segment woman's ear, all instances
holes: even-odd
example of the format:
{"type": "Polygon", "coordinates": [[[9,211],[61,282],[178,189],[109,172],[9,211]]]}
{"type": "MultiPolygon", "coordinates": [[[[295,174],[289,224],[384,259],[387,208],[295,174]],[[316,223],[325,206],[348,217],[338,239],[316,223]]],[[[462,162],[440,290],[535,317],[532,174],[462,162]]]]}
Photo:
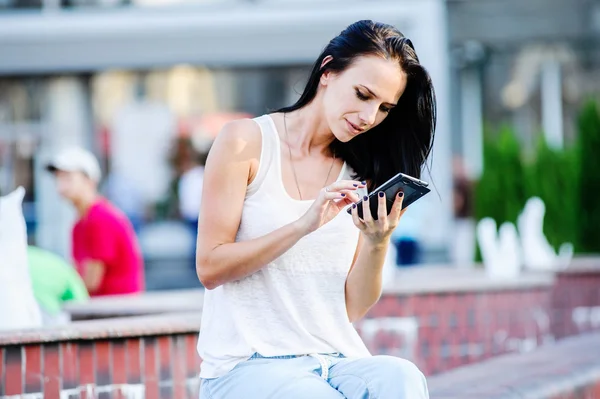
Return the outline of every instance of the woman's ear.
{"type": "MultiPolygon", "coordinates": [[[[320,84],[326,85],[331,75],[331,71],[327,69],[322,73],[320,80],[320,84]]],[[[330,63],[333,59],[332,55],[327,55],[323,60],[320,68],[323,70],[329,62],[330,63]]]]}
{"type": "Polygon", "coordinates": [[[333,57],[331,55],[327,55],[323,60],[320,67],[322,69],[329,63],[333,60],[333,57]]]}

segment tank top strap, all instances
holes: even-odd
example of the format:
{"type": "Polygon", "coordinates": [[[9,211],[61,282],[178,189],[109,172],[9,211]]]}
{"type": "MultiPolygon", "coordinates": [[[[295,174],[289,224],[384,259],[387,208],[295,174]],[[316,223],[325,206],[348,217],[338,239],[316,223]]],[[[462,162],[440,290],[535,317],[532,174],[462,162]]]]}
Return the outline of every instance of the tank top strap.
{"type": "MultiPolygon", "coordinates": [[[[276,189],[277,180],[279,173],[280,163],[279,165],[280,149],[279,138],[272,118],[268,115],[263,115],[252,119],[258,124],[260,129],[262,142],[261,147],[261,153],[259,161],[259,166],[257,174],[253,181],[247,186],[247,197],[253,195],[262,185],[273,185],[272,189],[276,189]]],[[[269,189],[272,187],[264,187],[269,189]]]]}

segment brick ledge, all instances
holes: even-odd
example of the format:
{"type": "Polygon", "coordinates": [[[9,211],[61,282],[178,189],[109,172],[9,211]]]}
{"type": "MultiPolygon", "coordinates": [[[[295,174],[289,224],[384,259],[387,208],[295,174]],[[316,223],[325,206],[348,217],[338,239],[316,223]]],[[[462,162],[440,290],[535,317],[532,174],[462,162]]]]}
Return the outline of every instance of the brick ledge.
{"type": "Polygon", "coordinates": [[[62,309],[71,315],[72,320],[77,320],[133,316],[140,316],[144,315],[177,312],[201,312],[203,304],[204,291],[201,289],[191,289],[188,290],[150,291],[139,294],[99,297],[95,297],[83,303],[66,303],[62,309]]]}
{"type": "Polygon", "coordinates": [[[174,313],[144,316],[126,317],[110,319],[82,321],[64,326],[49,327],[36,329],[0,332],[0,346],[7,345],[17,345],[78,340],[92,340],[118,338],[195,333],[199,333],[201,315],[199,311],[174,313]]]}
{"type": "Polygon", "coordinates": [[[538,272],[524,272],[515,278],[490,278],[482,268],[459,269],[450,267],[432,266],[423,266],[411,268],[400,268],[394,271],[393,277],[383,286],[383,295],[402,295],[436,293],[492,292],[496,291],[527,290],[534,288],[549,288],[555,283],[554,273],[538,272]]]}
{"type": "Polygon", "coordinates": [[[591,333],[565,339],[529,353],[504,355],[487,361],[463,367],[429,378],[430,395],[432,399],[478,399],[485,398],[506,399],[518,397],[525,397],[531,399],[541,399],[554,398],[600,382],[600,333],[591,333]]]}

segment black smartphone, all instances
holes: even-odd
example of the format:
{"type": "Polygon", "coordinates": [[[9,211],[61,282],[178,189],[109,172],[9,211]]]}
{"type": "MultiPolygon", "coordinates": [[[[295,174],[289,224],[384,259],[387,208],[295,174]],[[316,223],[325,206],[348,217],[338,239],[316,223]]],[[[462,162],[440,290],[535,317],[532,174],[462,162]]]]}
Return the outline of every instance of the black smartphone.
{"type": "MultiPolygon", "coordinates": [[[[378,216],[378,193],[382,191],[385,193],[387,206],[387,213],[390,213],[397,194],[401,191],[404,192],[403,209],[416,201],[425,195],[430,192],[427,182],[418,179],[402,173],[399,173],[374,190],[368,195],[369,199],[369,205],[373,219],[377,220],[378,216]]],[[[356,204],[359,218],[363,219],[363,206],[362,208],[363,198],[356,204]]],[[[346,210],[350,215],[353,211],[351,206],[346,210]]]]}

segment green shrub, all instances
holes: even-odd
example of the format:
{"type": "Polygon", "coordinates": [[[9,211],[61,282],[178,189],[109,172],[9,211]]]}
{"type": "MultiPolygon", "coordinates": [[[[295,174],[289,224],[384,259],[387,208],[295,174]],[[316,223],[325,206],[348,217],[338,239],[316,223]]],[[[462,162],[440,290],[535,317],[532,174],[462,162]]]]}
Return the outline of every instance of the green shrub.
{"type": "Polygon", "coordinates": [[[579,244],[581,252],[592,253],[600,253],[600,133],[600,116],[597,103],[589,100],[584,106],[578,120],[579,140],[578,145],[580,181],[579,192],[579,204],[577,208],[579,212],[579,244]]]}
{"type": "MultiPolygon", "coordinates": [[[[483,145],[483,173],[475,184],[474,203],[475,219],[478,221],[486,217],[494,218],[498,227],[506,221],[515,222],[525,203],[524,172],[519,143],[513,130],[507,127],[502,127],[498,133],[486,132],[483,145]]],[[[479,246],[476,240],[475,251],[475,259],[478,263],[482,260],[479,246]]]]}
{"type": "MultiPolygon", "coordinates": [[[[583,107],[578,120],[578,137],[577,144],[564,150],[556,150],[549,148],[542,134],[532,158],[524,162],[516,135],[510,128],[504,127],[496,134],[486,134],[484,142],[484,164],[483,173],[476,185],[475,196],[475,216],[477,221],[487,216],[493,218],[498,226],[506,221],[515,222],[527,199],[533,196],[541,197],[547,207],[544,222],[544,233],[550,244],[556,248],[565,242],[572,242],[577,253],[600,253],[600,114],[598,104],[589,100],[583,107]]],[[[481,256],[477,253],[478,261],[481,256]]]]}
{"type": "Polygon", "coordinates": [[[476,186],[475,193],[475,216],[477,221],[485,217],[490,217],[494,219],[498,226],[506,221],[515,222],[525,203],[524,171],[521,156],[519,143],[513,130],[504,126],[495,137],[486,136],[484,140],[484,161],[483,172],[476,186]]]}
{"type": "Polygon", "coordinates": [[[578,154],[575,148],[570,148],[563,150],[554,150],[548,146],[543,135],[541,135],[534,158],[526,166],[526,182],[525,187],[527,199],[534,196],[540,197],[544,201],[546,209],[544,220],[544,233],[551,245],[557,250],[560,245],[565,242],[572,242],[577,248],[578,234],[578,217],[577,202],[579,185],[577,163],[578,154]]]}

